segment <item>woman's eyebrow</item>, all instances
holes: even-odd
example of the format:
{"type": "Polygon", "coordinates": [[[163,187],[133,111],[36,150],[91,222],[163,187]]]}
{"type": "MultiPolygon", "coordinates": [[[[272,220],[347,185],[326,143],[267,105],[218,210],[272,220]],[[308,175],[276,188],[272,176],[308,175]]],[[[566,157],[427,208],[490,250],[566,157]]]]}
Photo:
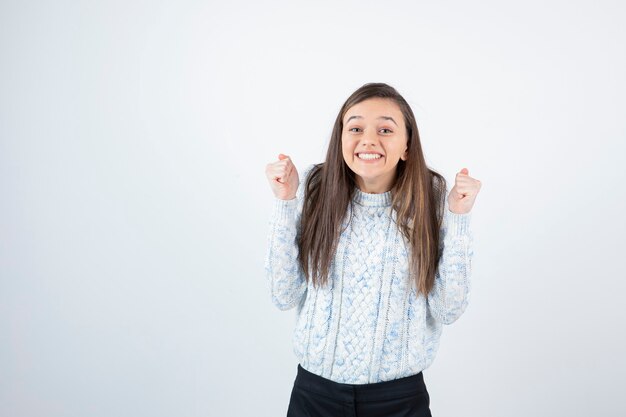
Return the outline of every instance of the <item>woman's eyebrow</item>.
{"type": "MultiPolygon", "coordinates": [[[[390,120],[397,126],[398,126],[394,119],[392,117],[386,116],[381,116],[377,118],[379,119],[390,120]]],[[[347,119],[346,124],[350,121],[350,120],[359,118],[362,119],[363,117],[359,115],[354,115],[347,119]]]]}

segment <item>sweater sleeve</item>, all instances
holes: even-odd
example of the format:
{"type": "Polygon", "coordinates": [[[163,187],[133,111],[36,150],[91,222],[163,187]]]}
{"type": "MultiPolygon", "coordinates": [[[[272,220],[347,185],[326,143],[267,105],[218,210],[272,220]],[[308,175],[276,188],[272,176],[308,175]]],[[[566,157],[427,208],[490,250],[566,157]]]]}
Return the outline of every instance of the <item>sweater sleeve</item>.
{"type": "Polygon", "coordinates": [[[444,222],[442,222],[439,248],[441,255],[435,277],[435,284],[427,299],[428,306],[435,319],[445,324],[452,324],[463,314],[469,302],[471,289],[471,270],[473,254],[473,233],[470,226],[471,212],[463,214],[458,214],[449,210],[447,199],[448,192],[446,197],[444,222]]]}
{"type": "Polygon", "coordinates": [[[298,262],[299,251],[297,241],[300,231],[300,221],[303,204],[305,181],[314,165],[309,165],[300,176],[299,185],[294,199],[286,200],[275,198],[269,223],[269,230],[265,261],[265,271],[272,303],[280,310],[287,310],[295,307],[305,295],[307,289],[307,285],[304,273],[298,262]]]}

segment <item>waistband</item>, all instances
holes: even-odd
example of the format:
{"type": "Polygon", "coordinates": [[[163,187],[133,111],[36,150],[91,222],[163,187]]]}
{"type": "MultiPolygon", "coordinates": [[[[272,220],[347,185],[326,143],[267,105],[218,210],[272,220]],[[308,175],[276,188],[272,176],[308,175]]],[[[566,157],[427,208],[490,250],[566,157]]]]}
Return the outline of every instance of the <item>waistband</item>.
{"type": "Polygon", "coordinates": [[[422,371],[414,375],[393,380],[366,384],[348,384],[336,382],[320,376],[305,369],[298,363],[297,375],[294,384],[301,389],[343,401],[355,401],[359,402],[378,401],[410,396],[427,391],[424,381],[422,371]]]}

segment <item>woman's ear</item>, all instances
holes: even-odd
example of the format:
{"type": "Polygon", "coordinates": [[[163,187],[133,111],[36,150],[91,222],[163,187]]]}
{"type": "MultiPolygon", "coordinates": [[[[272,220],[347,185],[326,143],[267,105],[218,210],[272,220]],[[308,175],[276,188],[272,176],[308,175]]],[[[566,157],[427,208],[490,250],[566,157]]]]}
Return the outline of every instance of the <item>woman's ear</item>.
{"type": "Polygon", "coordinates": [[[405,148],[405,151],[401,157],[402,160],[405,161],[408,159],[408,148],[409,147],[405,148]]]}

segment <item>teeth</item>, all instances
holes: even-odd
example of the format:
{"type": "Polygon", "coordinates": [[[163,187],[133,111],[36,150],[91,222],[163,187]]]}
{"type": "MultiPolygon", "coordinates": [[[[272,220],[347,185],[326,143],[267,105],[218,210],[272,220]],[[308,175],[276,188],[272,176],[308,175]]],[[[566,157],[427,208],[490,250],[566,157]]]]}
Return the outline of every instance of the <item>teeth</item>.
{"type": "Polygon", "coordinates": [[[368,160],[377,159],[381,157],[381,155],[377,154],[358,154],[358,156],[359,158],[368,160]]]}

